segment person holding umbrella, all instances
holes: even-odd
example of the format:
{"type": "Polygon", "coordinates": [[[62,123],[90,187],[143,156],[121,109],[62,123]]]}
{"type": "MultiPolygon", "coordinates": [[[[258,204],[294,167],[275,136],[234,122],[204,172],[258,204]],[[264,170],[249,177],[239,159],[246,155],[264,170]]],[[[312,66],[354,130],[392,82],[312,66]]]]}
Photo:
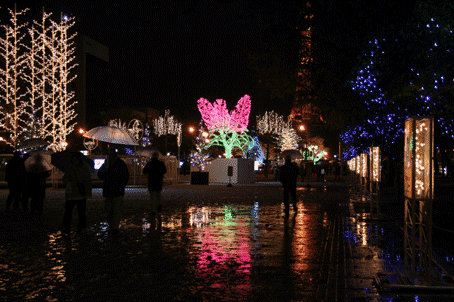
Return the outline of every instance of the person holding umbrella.
{"type": "Polygon", "coordinates": [[[46,182],[46,178],[50,177],[50,171],[52,168],[52,166],[44,160],[42,155],[39,153],[35,153],[29,162],[30,164],[26,166],[27,173],[28,187],[28,195],[31,199],[31,212],[32,216],[36,211],[39,217],[41,217],[43,212],[43,205],[45,197],[46,182]]]}
{"type": "Polygon", "coordinates": [[[147,163],[143,170],[143,174],[148,174],[148,187],[150,194],[151,198],[152,212],[151,212],[154,216],[157,212],[161,212],[161,194],[163,183],[163,176],[167,173],[167,169],[164,163],[158,159],[159,155],[158,152],[153,152],[151,157],[151,161],[147,163]]]}
{"type": "Polygon", "coordinates": [[[126,164],[118,156],[114,148],[109,148],[107,160],[105,162],[99,169],[98,174],[99,179],[103,180],[103,196],[105,197],[106,205],[106,210],[108,215],[109,233],[114,234],[119,234],[119,225],[123,210],[123,205],[126,186],[130,176],[126,164]]]}
{"type": "Polygon", "coordinates": [[[73,207],[77,205],[79,221],[78,226],[78,232],[84,231],[82,230],[86,228],[86,198],[92,196],[92,182],[90,172],[86,165],[83,164],[82,153],[73,153],[71,159],[71,166],[66,171],[62,179],[63,183],[66,187],[65,192],[65,211],[62,224],[63,233],[70,234],[73,207]]]}

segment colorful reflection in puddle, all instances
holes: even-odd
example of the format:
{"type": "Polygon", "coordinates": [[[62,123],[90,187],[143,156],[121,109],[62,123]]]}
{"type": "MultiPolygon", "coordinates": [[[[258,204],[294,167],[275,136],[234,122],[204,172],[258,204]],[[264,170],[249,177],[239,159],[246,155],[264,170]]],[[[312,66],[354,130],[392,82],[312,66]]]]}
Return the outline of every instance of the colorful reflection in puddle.
{"type": "Polygon", "coordinates": [[[190,224],[193,228],[195,242],[192,242],[198,250],[197,255],[195,274],[196,278],[202,280],[204,284],[198,286],[207,287],[211,289],[226,291],[233,295],[241,293],[244,297],[251,289],[251,234],[255,233],[253,224],[254,218],[251,214],[257,214],[258,203],[253,207],[244,206],[238,207],[227,205],[218,208],[204,207],[190,207],[188,211],[190,224]]]}

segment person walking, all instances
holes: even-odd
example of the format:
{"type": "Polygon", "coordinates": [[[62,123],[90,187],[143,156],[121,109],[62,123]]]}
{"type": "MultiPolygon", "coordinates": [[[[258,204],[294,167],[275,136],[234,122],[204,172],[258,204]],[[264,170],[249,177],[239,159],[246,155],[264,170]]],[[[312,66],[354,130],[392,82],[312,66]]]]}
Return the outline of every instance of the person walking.
{"type": "Polygon", "coordinates": [[[99,179],[103,180],[103,195],[105,198],[106,206],[106,210],[108,218],[109,229],[109,233],[114,234],[118,234],[120,221],[123,211],[123,207],[125,191],[125,188],[130,177],[128,169],[124,161],[119,158],[115,150],[109,147],[107,160],[105,162],[99,169],[98,174],[99,179]]]}
{"type": "Polygon", "coordinates": [[[92,182],[89,169],[83,164],[82,155],[76,152],[71,158],[71,167],[67,170],[62,179],[63,183],[66,187],[65,192],[65,210],[63,218],[62,227],[64,233],[69,234],[71,229],[72,214],[73,208],[77,205],[79,223],[78,224],[78,231],[79,233],[86,228],[86,203],[87,197],[92,197],[92,182]]]}
{"type": "Polygon", "coordinates": [[[28,195],[31,200],[31,215],[37,213],[40,218],[42,216],[45,196],[46,184],[46,178],[50,177],[50,167],[43,162],[42,154],[37,153],[33,155],[33,159],[31,163],[27,169],[27,179],[28,195]]]}
{"type": "Polygon", "coordinates": [[[164,162],[160,161],[158,152],[152,153],[151,161],[147,163],[143,170],[143,174],[148,174],[148,188],[150,193],[152,209],[151,215],[155,215],[157,212],[161,212],[162,206],[161,202],[162,198],[162,194],[161,194],[163,183],[163,176],[167,173],[167,169],[164,162]]]}
{"type": "Polygon", "coordinates": [[[289,209],[289,193],[292,198],[293,207],[296,212],[297,208],[297,203],[296,205],[297,199],[296,194],[297,178],[299,174],[299,170],[296,164],[292,162],[290,157],[286,157],[284,165],[280,169],[280,180],[283,186],[284,192],[284,200],[285,212],[288,213],[289,209]]]}
{"type": "MultiPolygon", "coordinates": [[[[23,192],[26,190],[26,171],[25,166],[23,160],[19,151],[15,151],[12,158],[7,162],[5,174],[5,180],[8,185],[9,192],[6,203],[6,208],[10,209],[12,203],[14,209],[17,210],[21,201],[23,192]]],[[[24,208],[24,211],[27,211],[27,208],[24,208]]]]}

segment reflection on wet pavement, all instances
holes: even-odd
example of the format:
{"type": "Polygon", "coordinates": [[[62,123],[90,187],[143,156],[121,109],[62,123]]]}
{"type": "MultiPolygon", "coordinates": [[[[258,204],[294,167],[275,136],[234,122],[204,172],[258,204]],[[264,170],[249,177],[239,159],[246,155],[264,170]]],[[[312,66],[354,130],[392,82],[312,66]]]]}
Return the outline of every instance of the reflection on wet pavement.
{"type": "MultiPolygon", "coordinates": [[[[372,274],[385,269],[396,261],[394,251],[386,254],[387,229],[364,221],[349,211],[347,187],[299,188],[298,212],[291,210],[289,215],[284,215],[281,187],[246,186],[230,188],[167,188],[163,190],[164,206],[161,215],[150,215],[148,192],[144,189],[128,190],[125,200],[125,214],[121,224],[121,235],[108,235],[99,192],[95,192],[95,199],[87,209],[92,223],[84,233],[66,236],[57,229],[63,212],[59,212],[61,204],[61,192],[49,192],[46,205],[49,215],[45,221],[46,227],[40,227],[28,217],[17,218],[25,221],[16,224],[36,231],[20,231],[22,238],[3,235],[0,241],[0,266],[2,270],[0,281],[0,293],[3,301],[37,300],[54,301],[184,301],[321,301],[334,296],[339,301],[404,301],[378,295],[372,284],[372,274]]],[[[1,215],[19,215],[12,211],[1,215]]]]}

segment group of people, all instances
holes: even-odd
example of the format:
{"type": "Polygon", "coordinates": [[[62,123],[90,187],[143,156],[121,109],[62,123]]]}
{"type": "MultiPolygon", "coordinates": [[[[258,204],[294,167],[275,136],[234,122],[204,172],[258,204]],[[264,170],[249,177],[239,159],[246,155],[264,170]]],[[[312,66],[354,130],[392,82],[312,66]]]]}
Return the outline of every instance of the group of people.
{"type": "MultiPolygon", "coordinates": [[[[123,211],[125,190],[127,184],[130,176],[127,166],[124,161],[120,159],[115,149],[110,148],[107,155],[107,159],[98,171],[98,178],[103,180],[102,189],[105,200],[105,208],[107,215],[107,222],[109,226],[109,233],[114,234],[118,234],[123,211]]],[[[82,160],[80,155],[75,155],[72,161],[72,169],[66,172],[62,180],[66,186],[65,197],[65,211],[62,226],[64,232],[69,233],[71,228],[72,209],[77,205],[79,216],[78,232],[82,231],[86,226],[86,215],[85,213],[87,197],[91,197],[92,187],[90,173],[87,167],[83,165],[82,160]]],[[[148,188],[150,192],[151,201],[152,215],[155,215],[162,210],[161,197],[164,176],[167,172],[164,162],[160,161],[158,152],[154,152],[150,160],[143,169],[143,173],[148,175],[148,188]]]]}
{"type": "MultiPolygon", "coordinates": [[[[17,151],[7,164],[6,171],[6,179],[10,193],[7,199],[7,209],[14,201],[14,208],[18,210],[20,201],[27,211],[25,198],[32,197],[32,213],[36,210],[40,216],[43,210],[43,203],[45,196],[46,178],[50,176],[50,171],[44,171],[42,167],[32,164],[26,169],[20,152],[17,151]]],[[[90,169],[83,163],[83,155],[75,151],[71,157],[70,167],[65,171],[62,181],[65,188],[65,207],[62,224],[63,233],[69,234],[71,230],[73,208],[77,206],[78,216],[78,232],[82,231],[87,227],[86,208],[86,199],[92,196],[92,182],[90,169]]],[[[127,166],[124,161],[120,159],[115,149],[109,148],[107,159],[98,171],[98,178],[103,181],[102,188],[109,229],[109,233],[115,234],[119,233],[119,226],[123,211],[125,189],[130,177],[127,166]]],[[[150,192],[152,213],[154,215],[162,211],[161,196],[164,174],[168,173],[164,162],[159,160],[159,155],[156,151],[143,169],[143,173],[148,175],[148,188],[150,192]]],[[[39,158],[35,161],[38,163],[39,158]]]]}
{"type": "MultiPolygon", "coordinates": [[[[25,211],[27,211],[27,199],[31,196],[31,203],[32,213],[36,211],[41,216],[45,197],[46,179],[51,173],[40,166],[38,158],[26,169],[20,152],[15,152],[13,157],[8,163],[6,169],[6,180],[10,191],[7,201],[7,209],[14,203],[14,208],[18,208],[21,200],[25,211]]],[[[130,177],[127,166],[124,161],[120,159],[115,149],[109,148],[107,159],[98,171],[98,178],[103,181],[102,188],[109,229],[109,233],[115,234],[119,232],[120,221],[123,213],[125,189],[130,177]]],[[[73,208],[77,206],[79,220],[78,227],[78,232],[82,231],[87,227],[86,210],[86,199],[92,196],[92,182],[90,169],[83,162],[83,157],[81,153],[75,152],[71,158],[71,165],[64,174],[62,181],[65,187],[65,209],[63,217],[62,228],[64,233],[70,233],[73,208]]],[[[151,214],[155,215],[162,211],[161,194],[163,186],[163,179],[167,171],[165,164],[159,160],[159,155],[156,151],[152,156],[150,161],[146,164],[142,172],[148,176],[148,188],[151,200],[151,214]]],[[[294,210],[297,211],[297,200],[296,193],[297,179],[300,174],[300,170],[296,164],[292,162],[290,157],[286,157],[284,165],[279,170],[279,181],[283,184],[284,198],[284,209],[287,214],[289,210],[289,194],[291,197],[294,210]]]]}
{"type": "Polygon", "coordinates": [[[30,199],[31,213],[41,216],[43,211],[43,204],[45,197],[46,178],[50,177],[50,172],[44,167],[41,164],[42,159],[40,154],[34,154],[26,170],[24,161],[27,159],[22,157],[21,152],[17,151],[13,153],[13,158],[9,160],[6,167],[5,180],[8,184],[9,192],[6,203],[6,208],[10,209],[12,204],[14,209],[19,209],[21,203],[24,212],[28,213],[28,200],[30,199]]]}

